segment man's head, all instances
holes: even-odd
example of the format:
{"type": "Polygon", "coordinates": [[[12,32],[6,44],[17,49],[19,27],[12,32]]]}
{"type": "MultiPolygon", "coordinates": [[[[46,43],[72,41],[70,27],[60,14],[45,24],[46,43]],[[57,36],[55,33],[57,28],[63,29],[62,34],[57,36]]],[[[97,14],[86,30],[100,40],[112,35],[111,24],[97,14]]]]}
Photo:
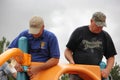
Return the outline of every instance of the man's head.
{"type": "Polygon", "coordinates": [[[94,33],[99,33],[103,30],[101,29],[106,26],[106,18],[105,14],[104,14],[101,12],[95,12],[92,17],[91,19],[91,23],[89,27],[90,31],[94,33]]]}
{"type": "Polygon", "coordinates": [[[44,22],[42,18],[38,16],[35,16],[31,18],[29,22],[29,33],[32,34],[39,34],[40,32],[40,31],[44,25],[44,22]]]}
{"type": "Polygon", "coordinates": [[[105,27],[106,25],[106,18],[105,14],[104,14],[101,12],[95,12],[92,17],[92,18],[97,26],[100,27],[98,26],[102,27],[105,27]]]}

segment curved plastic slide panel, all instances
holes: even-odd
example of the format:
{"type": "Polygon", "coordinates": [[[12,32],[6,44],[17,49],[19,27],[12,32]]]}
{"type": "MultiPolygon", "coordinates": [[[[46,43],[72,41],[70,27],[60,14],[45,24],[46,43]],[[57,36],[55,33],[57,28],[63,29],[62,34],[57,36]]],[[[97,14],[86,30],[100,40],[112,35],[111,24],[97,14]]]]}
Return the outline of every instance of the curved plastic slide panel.
{"type": "Polygon", "coordinates": [[[31,64],[31,55],[27,54],[24,54],[23,51],[22,51],[18,48],[12,48],[10,49],[9,49],[4,52],[0,55],[0,66],[4,64],[5,62],[11,58],[13,58],[19,63],[23,65],[28,66],[31,64]]]}
{"type": "MultiPolygon", "coordinates": [[[[85,80],[101,80],[100,67],[99,66],[85,65],[71,64],[58,64],[58,65],[46,70],[42,71],[36,75],[33,76],[35,77],[30,80],[59,80],[59,78],[62,74],[67,73],[73,74],[77,74],[82,78],[85,80]]],[[[45,64],[43,63],[38,63],[32,62],[31,66],[35,66],[45,64]]]]}

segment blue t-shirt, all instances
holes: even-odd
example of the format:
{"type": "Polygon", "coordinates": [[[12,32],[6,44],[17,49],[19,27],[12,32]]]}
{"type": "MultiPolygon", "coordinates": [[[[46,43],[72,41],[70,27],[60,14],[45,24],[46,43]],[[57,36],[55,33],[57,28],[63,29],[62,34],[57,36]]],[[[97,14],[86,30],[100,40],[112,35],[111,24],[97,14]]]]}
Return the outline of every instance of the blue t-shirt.
{"type": "Polygon", "coordinates": [[[20,35],[16,37],[9,46],[8,48],[18,48],[18,42],[19,38],[23,36],[26,37],[27,37],[28,41],[28,53],[31,54],[32,58],[32,62],[46,62],[48,59],[53,58],[58,58],[60,57],[60,53],[59,48],[58,41],[55,35],[52,33],[46,30],[44,30],[41,36],[37,38],[34,38],[33,35],[28,33],[28,30],[27,30],[23,31],[23,32],[19,34],[20,35]]]}

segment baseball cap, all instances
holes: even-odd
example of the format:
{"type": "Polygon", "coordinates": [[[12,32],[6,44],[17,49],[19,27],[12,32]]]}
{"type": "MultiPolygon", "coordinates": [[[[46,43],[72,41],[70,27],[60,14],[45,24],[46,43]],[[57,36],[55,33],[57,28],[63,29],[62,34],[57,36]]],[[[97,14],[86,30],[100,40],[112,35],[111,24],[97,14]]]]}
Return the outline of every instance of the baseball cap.
{"type": "Polygon", "coordinates": [[[41,28],[44,24],[44,22],[42,18],[38,16],[34,16],[30,19],[29,24],[29,33],[34,34],[38,34],[41,28]]]}
{"type": "Polygon", "coordinates": [[[107,27],[106,26],[106,15],[101,12],[95,12],[92,17],[92,18],[95,22],[97,26],[107,27]]]}

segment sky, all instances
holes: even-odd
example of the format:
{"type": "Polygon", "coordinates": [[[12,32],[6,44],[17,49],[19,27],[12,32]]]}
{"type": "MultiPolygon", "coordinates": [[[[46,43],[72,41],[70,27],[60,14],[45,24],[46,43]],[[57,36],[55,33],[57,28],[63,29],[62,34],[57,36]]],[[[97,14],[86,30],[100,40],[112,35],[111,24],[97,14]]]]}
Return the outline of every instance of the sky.
{"type": "Polygon", "coordinates": [[[24,30],[29,28],[29,21],[32,16],[41,16],[44,20],[45,25],[45,29],[46,29],[54,33],[56,36],[58,40],[59,44],[61,57],[60,58],[60,63],[67,63],[66,59],[64,57],[64,52],[67,41],[68,41],[71,34],[74,30],[75,29],[80,26],[89,25],[90,23],[90,18],[91,18],[93,13],[99,11],[103,12],[107,17],[107,27],[104,28],[104,31],[105,30],[110,34],[115,45],[116,50],[118,54],[114,57],[116,58],[115,61],[116,62],[119,64],[120,64],[120,48],[119,50],[120,44],[120,40],[119,36],[120,32],[119,30],[120,24],[120,4],[119,6],[120,0],[0,0],[0,41],[4,35],[4,38],[5,36],[7,40],[11,42],[20,32],[24,30]]]}

